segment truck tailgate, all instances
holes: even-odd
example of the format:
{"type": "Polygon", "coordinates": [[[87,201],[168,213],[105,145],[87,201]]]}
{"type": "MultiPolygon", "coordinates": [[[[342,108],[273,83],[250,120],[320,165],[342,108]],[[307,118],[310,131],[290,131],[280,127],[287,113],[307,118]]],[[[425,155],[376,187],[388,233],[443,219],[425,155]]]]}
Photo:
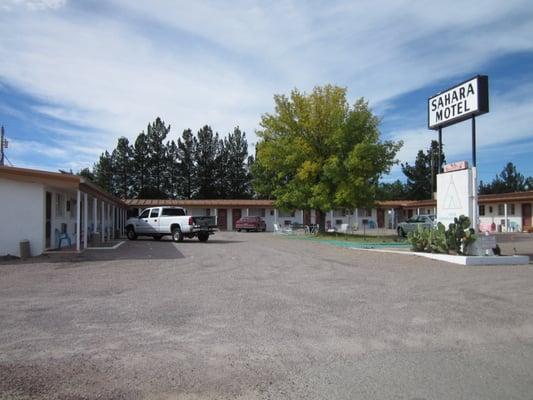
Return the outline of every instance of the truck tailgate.
{"type": "Polygon", "coordinates": [[[202,229],[207,229],[211,228],[212,229],[217,227],[216,221],[216,217],[214,216],[196,216],[192,218],[195,225],[199,225],[202,229]]]}

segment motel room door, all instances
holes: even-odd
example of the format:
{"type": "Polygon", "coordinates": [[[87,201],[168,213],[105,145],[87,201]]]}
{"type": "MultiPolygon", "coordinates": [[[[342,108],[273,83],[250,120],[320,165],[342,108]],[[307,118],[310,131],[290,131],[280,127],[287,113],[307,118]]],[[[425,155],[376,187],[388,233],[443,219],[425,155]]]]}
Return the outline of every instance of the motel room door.
{"type": "Polygon", "coordinates": [[[531,227],[532,225],[532,220],[531,203],[526,203],[522,204],[522,223],[523,227],[531,227]]]}
{"type": "Polygon", "coordinates": [[[241,209],[232,209],[232,229],[235,230],[235,226],[238,219],[239,220],[241,217],[241,209]]]}
{"type": "Polygon", "coordinates": [[[377,211],[377,227],[380,228],[384,228],[384,209],[378,208],[377,211]]]}
{"type": "Polygon", "coordinates": [[[220,230],[227,230],[227,209],[217,209],[217,225],[220,230]]]}

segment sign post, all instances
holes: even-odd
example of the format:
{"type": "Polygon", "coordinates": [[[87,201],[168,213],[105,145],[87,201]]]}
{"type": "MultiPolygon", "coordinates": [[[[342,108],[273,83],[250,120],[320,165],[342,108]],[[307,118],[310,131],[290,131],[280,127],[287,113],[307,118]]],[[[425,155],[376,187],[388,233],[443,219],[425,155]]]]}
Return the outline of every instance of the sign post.
{"type": "MultiPolygon", "coordinates": [[[[458,189],[459,193],[467,193],[471,200],[468,208],[456,207],[457,212],[469,211],[468,215],[472,222],[472,226],[477,230],[478,220],[477,189],[477,166],[476,143],[476,116],[484,114],[489,112],[488,88],[488,76],[478,75],[474,77],[440,93],[428,98],[428,129],[438,130],[439,148],[439,173],[441,164],[442,150],[442,128],[468,119],[472,120],[472,165],[467,175],[462,175],[460,180],[462,188],[458,189]]],[[[442,192],[447,189],[438,183],[437,188],[437,203],[449,194],[442,192]]],[[[453,211],[442,218],[442,222],[450,220],[453,211]]],[[[440,222],[442,217],[437,212],[437,217],[440,222]]],[[[437,209],[442,208],[437,204],[437,209]]],[[[454,182],[453,186],[458,187],[454,182]]]]}

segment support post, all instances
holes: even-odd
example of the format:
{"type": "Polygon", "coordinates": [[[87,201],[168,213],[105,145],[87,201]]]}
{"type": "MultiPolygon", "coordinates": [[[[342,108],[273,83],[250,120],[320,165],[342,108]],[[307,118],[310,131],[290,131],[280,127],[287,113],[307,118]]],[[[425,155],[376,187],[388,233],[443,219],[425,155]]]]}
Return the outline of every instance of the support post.
{"type": "Polygon", "coordinates": [[[504,203],[504,209],[505,227],[505,232],[509,232],[509,228],[508,213],[508,204],[506,203],[504,203]]]}
{"type": "Polygon", "coordinates": [[[472,118],[472,161],[473,167],[476,167],[477,165],[476,154],[476,124],[475,115],[473,115],[472,118]]]}
{"type": "Polygon", "coordinates": [[[249,216],[249,208],[246,208],[246,216],[249,216]]]}
{"type": "Polygon", "coordinates": [[[96,197],[94,197],[93,200],[93,232],[91,233],[96,233],[97,231],[97,226],[98,220],[97,215],[98,207],[98,201],[96,197]]]}
{"type": "Polygon", "coordinates": [[[103,244],[104,240],[104,228],[105,204],[103,200],[102,199],[101,208],[101,228],[100,226],[101,241],[103,244]]]}
{"type": "Polygon", "coordinates": [[[473,186],[472,190],[473,192],[473,203],[472,218],[473,216],[472,226],[477,232],[478,228],[478,201],[477,168],[476,145],[476,125],[475,114],[472,117],[472,165],[473,163],[472,171],[473,177],[472,175],[473,186]]]}
{"type": "Polygon", "coordinates": [[[76,232],[76,251],[80,253],[81,247],[81,211],[80,213],[81,205],[81,194],[80,190],[77,190],[77,199],[76,220],[77,227],[76,232]]]}
{"type": "Polygon", "coordinates": [[[439,127],[438,134],[438,145],[439,149],[438,156],[438,172],[441,173],[442,173],[442,129],[443,128],[439,127]]]}
{"type": "Polygon", "coordinates": [[[113,206],[111,206],[111,210],[112,226],[112,231],[111,235],[110,235],[112,239],[115,239],[116,225],[116,208],[113,204],[113,206]]]}
{"type": "Polygon", "coordinates": [[[84,227],[84,249],[87,249],[88,245],[88,233],[89,235],[88,228],[88,194],[84,193],[83,205],[84,211],[83,223],[84,227]]]}

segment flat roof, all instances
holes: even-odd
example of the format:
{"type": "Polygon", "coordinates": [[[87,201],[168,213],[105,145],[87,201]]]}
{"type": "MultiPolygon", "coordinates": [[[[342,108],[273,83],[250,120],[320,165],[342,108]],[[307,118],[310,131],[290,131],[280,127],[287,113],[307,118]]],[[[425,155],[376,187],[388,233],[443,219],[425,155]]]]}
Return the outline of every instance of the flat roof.
{"type": "Polygon", "coordinates": [[[131,207],[145,207],[168,206],[193,207],[219,207],[223,208],[234,207],[261,207],[263,208],[274,207],[274,200],[248,199],[128,199],[124,202],[131,207]]]}
{"type": "Polygon", "coordinates": [[[124,201],[112,195],[95,184],[80,176],[72,174],[62,173],[31,169],[7,166],[0,166],[0,178],[31,183],[35,183],[67,190],[80,190],[93,196],[107,201],[116,205],[122,206],[126,205],[124,201]]]}

